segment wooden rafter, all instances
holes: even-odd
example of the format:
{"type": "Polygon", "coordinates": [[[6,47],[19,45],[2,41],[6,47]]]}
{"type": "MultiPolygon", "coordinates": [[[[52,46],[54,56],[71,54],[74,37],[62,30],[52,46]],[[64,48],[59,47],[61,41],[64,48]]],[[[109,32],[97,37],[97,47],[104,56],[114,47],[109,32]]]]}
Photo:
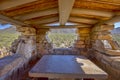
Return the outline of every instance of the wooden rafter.
{"type": "Polygon", "coordinates": [[[8,22],[8,23],[18,25],[22,26],[27,25],[28,27],[28,25],[24,23],[10,18],[0,14],[0,20],[2,20],[8,22]]]}
{"type": "MultiPolygon", "coordinates": [[[[79,8],[92,9],[97,10],[110,11],[116,11],[120,10],[120,6],[119,5],[115,5],[109,4],[104,3],[92,2],[92,0],[87,1],[89,0],[76,0],[74,6],[74,8],[79,8]]],[[[98,0],[98,1],[99,1],[100,0],[98,0]]]]}
{"type": "Polygon", "coordinates": [[[28,20],[36,17],[45,16],[53,14],[57,14],[58,12],[57,8],[51,8],[53,9],[41,10],[43,11],[32,12],[30,13],[17,16],[13,17],[16,19],[23,20],[28,20]]]}
{"type": "Polygon", "coordinates": [[[58,17],[51,17],[53,18],[42,19],[44,20],[35,21],[29,22],[31,21],[25,21],[25,23],[32,24],[42,24],[51,22],[59,20],[58,19],[58,17]]]}
{"type": "Polygon", "coordinates": [[[70,16],[69,21],[78,22],[79,23],[80,21],[80,23],[93,24],[97,23],[97,20],[84,18],[72,17],[71,18],[70,16]]]}
{"type": "Polygon", "coordinates": [[[40,0],[26,4],[21,5],[17,7],[12,8],[4,10],[3,9],[3,14],[7,15],[8,16],[12,16],[10,17],[20,15],[31,12],[43,10],[52,8],[56,8],[58,5],[56,4],[58,4],[57,0],[40,0]]]}
{"type": "Polygon", "coordinates": [[[71,14],[80,14],[78,15],[83,14],[84,14],[96,16],[106,17],[110,17],[110,19],[113,15],[113,13],[112,12],[104,11],[95,10],[85,9],[77,8],[73,8],[71,14]]]}
{"type": "Polygon", "coordinates": [[[104,22],[105,24],[114,25],[114,23],[119,22],[120,22],[120,16],[117,16],[113,17],[113,18],[109,20],[104,22]]]}
{"type": "Polygon", "coordinates": [[[59,21],[60,25],[65,25],[68,20],[68,19],[70,15],[70,13],[71,11],[75,0],[58,0],[59,10],[59,21]]]}
{"type": "Polygon", "coordinates": [[[14,7],[24,4],[35,1],[38,1],[36,0],[11,0],[13,1],[9,0],[5,0],[1,2],[0,0],[0,10],[8,9],[14,7]]]}
{"type": "Polygon", "coordinates": [[[50,18],[54,17],[58,17],[58,14],[49,14],[51,15],[42,16],[29,19],[28,19],[24,21],[34,22],[39,21],[50,18]]]}

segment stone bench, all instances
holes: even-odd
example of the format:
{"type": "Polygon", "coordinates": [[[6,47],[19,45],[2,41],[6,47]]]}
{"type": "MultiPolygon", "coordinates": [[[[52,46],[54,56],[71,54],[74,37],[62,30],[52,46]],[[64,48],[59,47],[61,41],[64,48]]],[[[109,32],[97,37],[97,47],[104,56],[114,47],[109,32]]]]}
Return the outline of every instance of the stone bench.
{"type": "Polygon", "coordinates": [[[119,79],[120,75],[120,56],[117,56],[113,55],[115,56],[111,55],[107,55],[110,53],[102,53],[98,51],[93,51],[95,52],[89,53],[90,57],[91,59],[91,57],[94,58],[96,58],[92,60],[104,70],[111,76],[112,76],[112,79],[109,80],[119,80],[120,78],[119,79]],[[95,59],[96,59],[96,60],[95,61],[95,59]]]}
{"type": "Polygon", "coordinates": [[[19,80],[19,75],[23,73],[21,72],[25,72],[20,70],[24,70],[25,67],[27,63],[27,62],[26,58],[19,54],[15,54],[15,55],[5,57],[0,59],[0,80],[19,80]]]}

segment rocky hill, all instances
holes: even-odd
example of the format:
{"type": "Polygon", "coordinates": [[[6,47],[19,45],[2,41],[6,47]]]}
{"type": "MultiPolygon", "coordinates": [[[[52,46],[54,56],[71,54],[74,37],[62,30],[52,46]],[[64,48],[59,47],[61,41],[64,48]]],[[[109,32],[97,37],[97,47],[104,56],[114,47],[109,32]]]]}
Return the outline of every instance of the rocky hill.
{"type": "Polygon", "coordinates": [[[15,27],[13,26],[10,27],[5,29],[0,29],[0,34],[7,33],[14,34],[18,33],[17,34],[19,33],[17,32],[15,27]]]}
{"type": "Polygon", "coordinates": [[[10,47],[12,42],[16,39],[17,39],[20,34],[21,33],[17,32],[15,27],[13,26],[9,27],[11,28],[1,29],[0,30],[0,47],[10,47]]]}
{"type": "Polygon", "coordinates": [[[116,28],[110,32],[113,34],[120,34],[120,27],[116,28]]]}

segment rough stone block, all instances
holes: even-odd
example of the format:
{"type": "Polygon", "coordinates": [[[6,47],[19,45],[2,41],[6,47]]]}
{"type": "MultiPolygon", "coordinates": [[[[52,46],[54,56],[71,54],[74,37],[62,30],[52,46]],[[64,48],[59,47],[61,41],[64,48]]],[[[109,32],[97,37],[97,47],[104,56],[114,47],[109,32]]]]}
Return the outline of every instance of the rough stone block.
{"type": "Polygon", "coordinates": [[[108,30],[113,30],[114,29],[114,25],[101,25],[100,28],[101,31],[108,30]]]}
{"type": "Polygon", "coordinates": [[[112,40],[112,35],[108,34],[106,35],[98,35],[98,39],[103,40],[112,40]]]}
{"type": "Polygon", "coordinates": [[[17,30],[23,34],[21,35],[36,35],[36,31],[35,28],[27,27],[18,27],[17,30]]]}
{"type": "Polygon", "coordinates": [[[82,37],[89,37],[90,35],[91,34],[86,34],[82,33],[84,34],[79,34],[81,38],[82,37]]]}
{"type": "Polygon", "coordinates": [[[101,40],[96,40],[92,47],[94,47],[92,48],[100,52],[105,52],[104,44],[103,44],[101,40]]]}
{"type": "Polygon", "coordinates": [[[110,40],[108,40],[108,41],[112,47],[112,49],[116,50],[120,50],[120,46],[119,45],[116,41],[110,40]]]}
{"type": "Polygon", "coordinates": [[[77,44],[74,46],[77,48],[85,48],[85,45],[81,45],[77,44]]]}
{"type": "Polygon", "coordinates": [[[107,48],[106,53],[106,54],[114,56],[120,56],[120,50],[109,50],[111,49],[108,50],[107,48]]]}
{"type": "Polygon", "coordinates": [[[75,43],[78,44],[84,44],[86,43],[82,40],[76,40],[75,43]]]}
{"type": "Polygon", "coordinates": [[[96,26],[92,28],[92,32],[95,31],[101,31],[108,30],[106,31],[113,30],[114,29],[114,25],[102,25],[100,26],[96,26]]]}
{"type": "Polygon", "coordinates": [[[19,74],[16,74],[17,71],[19,67],[23,67],[21,66],[27,62],[27,59],[21,55],[20,54],[16,54],[12,56],[3,57],[5,58],[0,59],[0,80],[18,80],[18,78],[19,74]]]}
{"type": "Polygon", "coordinates": [[[82,40],[83,42],[86,38],[85,37],[81,37],[77,40],[82,40]]]}
{"type": "Polygon", "coordinates": [[[90,30],[92,29],[88,28],[78,28],[78,32],[77,30],[78,34],[85,33],[90,33],[90,30]]]}
{"type": "Polygon", "coordinates": [[[114,58],[112,62],[112,66],[119,70],[120,70],[120,57],[115,57],[117,58],[114,58]]]}
{"type": "Polygon", "coordinates": [[[102,54],[96,51],[95,54],[97,60],[100,61],[101,61],[101,60],[103,56],[102,54]]]}

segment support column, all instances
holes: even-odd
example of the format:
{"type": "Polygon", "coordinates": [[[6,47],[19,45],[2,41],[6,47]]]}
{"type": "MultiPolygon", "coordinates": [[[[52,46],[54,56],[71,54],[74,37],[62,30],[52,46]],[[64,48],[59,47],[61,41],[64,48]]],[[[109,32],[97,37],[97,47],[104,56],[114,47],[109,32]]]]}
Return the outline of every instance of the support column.
{"type": "Polygon", "coordinates": [[[44,29],[40,28],[42,29],[37,29],[37,33],[36,37],[37,41],[36,40],[37,46],[37,52],[39,55],[40,56],[44,55],[45,54],[49,54],[52,49],[52,46],[50,42],[48,42],[47,37],[46,35],[49,30],[50,29],[44,29]]]}
{"type": "Polygon", "coordinates": [[[14,40],[16,41],[12,43],[12,49],[11,47],[12,52],[16,53],[17,54],[21,54],[28,59],[29,59],[34,56],[36,55],[36,29],[35,28],[27,27],[18,27],[17,29],[20,33],[21,31],[21,36],[18,36],[20,37],[16,40],[14,40]]]}
{"type": "Polygon", "coordinates": [[[90,33],[89,35],[90,31],[90,28],[78,28],[77,30],[78,38],[75,43],[74,46],[74,47],[79,49],[81,54],[86,55],[87,55],[86,52],[87,54],[87,50],[90,46],[90,33]]]}
{"type": "Polygon", "coordinates": [[[79,28],[77,29],[78,39],[77,38],[76,42],[74,46],[77,48],[89,48],[89,42],[90,38],[89,34],[90,32],[90,28],[79,28]]]}

